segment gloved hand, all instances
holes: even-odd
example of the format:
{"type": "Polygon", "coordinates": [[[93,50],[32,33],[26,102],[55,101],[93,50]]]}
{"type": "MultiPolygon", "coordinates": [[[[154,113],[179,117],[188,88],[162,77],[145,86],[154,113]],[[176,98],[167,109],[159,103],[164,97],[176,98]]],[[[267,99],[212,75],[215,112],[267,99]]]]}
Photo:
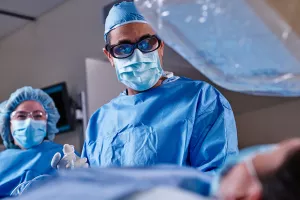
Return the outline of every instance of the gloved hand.
{"type": "Polygon", "coordinates": [[[64,155],[62,158],[62,156],[58,151],[53,157],[51,163],[52,168],[57,169],[84,168],[88,168],[89,166],[87,162],[87,158],[81,158],[76,155],[75,152],[74,146],[67,144],[66,143],[63,147],[63,151],[64,155]]]}

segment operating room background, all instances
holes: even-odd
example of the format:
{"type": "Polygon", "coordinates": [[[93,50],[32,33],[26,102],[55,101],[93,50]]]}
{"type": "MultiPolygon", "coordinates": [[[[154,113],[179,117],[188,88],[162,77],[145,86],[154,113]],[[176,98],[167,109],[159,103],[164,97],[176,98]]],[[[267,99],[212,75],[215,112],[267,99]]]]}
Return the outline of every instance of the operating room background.
{"type": "MultiPolygon", "coordinates": [[[[114,69],[110,67],[102,52],[104,46],[103,35],[104,30],[103,17],[103,7],[112,1],[110,0],[53,0],[49,1],[45,0],[0,0],[0,9],[6,9],[29,15],[33,14],[38,17],[36,23],[11,17],[0,14],[0,84],[0,101],[7,99],[11,93],[20,87],[27,85],[39,88],[63,81],[67,82],[69,92],[75,100],[80,91],[87,91],[86,68],[86,61],[88,57],[92,61],[102,63],[99,72],[99,84],[95,87],[88,87],[90,96],[97,97],[92,103],[101,105],[109,100],[112,94],[119,93],[121,88],[114,73],[114,69]],[[109,80],[113,80],[111,84],[106,84],[109,80]]],[[[291,137],[299,136],[300,125],[299,121],[300,113],[300,98],[257,97],[228,91],[218,87],[231,104],[236,117],[240,147],[243,147],[259,143],[272,143],[291,137]]],[[[164,63],[165,70],[171,71],[178,75],[210,82],[198,71],[171,49],[167,47],[165,52],[164,63]]],[[[82,125],[78,123],[75,131],[57,135],[55,141],[62,143],[74,144],[79,152],[82,146],[81,136],[82,132],[82,125]]],[[[300,23],[294,19],[298,17],[293,15],[293,18],[285,17],[300,33],[300,23]]],[[[282,9],[282,14],[286,15],[285,7],[275,0],[268,0],[272,5],[282,9]]],[[[294,3],[298,15],[300,12],[300,3],[295,0],[287,0],[294,3]]],[[[89,115],[94,111],[95,107],[89,109],[89,115]]]]}

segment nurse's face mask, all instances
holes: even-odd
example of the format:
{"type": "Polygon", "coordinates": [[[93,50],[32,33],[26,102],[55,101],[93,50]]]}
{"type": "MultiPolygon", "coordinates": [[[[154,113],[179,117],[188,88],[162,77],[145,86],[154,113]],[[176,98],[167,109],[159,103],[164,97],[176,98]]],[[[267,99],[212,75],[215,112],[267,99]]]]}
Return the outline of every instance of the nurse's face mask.
{"type": "Polygon", "coordinates": [[[161,40],[157,36],[153,35],[154,36],[149,36],[143,37],[136,43],[123,43],[116,45],[107,45],[106,50],[112,55],[117,75],[119,81],[124,84],[128,87],[134,90],[139,91],[144,91],[149,89],[153,87],[159,80],[163,73],[160,60],[157,49],[161,46],[161,40]]]}
{"type": "Polygon", "coordinates": [[[46,135],[47,114],[43,111],[41,111],[37,110],[32,112],[20,111],[16,111],[11,114],[11,129],[12,135],[14,139],[22,148],[27,149],[31,148],[38,145],[42,143],[46,135]]]}

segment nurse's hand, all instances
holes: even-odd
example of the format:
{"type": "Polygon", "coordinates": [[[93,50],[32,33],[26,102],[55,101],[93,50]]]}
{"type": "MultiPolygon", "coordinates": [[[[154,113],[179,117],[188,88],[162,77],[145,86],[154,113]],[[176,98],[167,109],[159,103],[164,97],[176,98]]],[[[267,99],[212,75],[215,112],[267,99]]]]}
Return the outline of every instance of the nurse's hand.
{"type": "Polygon", "coordinates": [[[63,169],[82,168],[88,168],[89,166],[87,162],[87,158],[82,158],[78,157],[75,153],[74,146],[67,144],[66,143],[63,147],[63,151],[64,155],[62,156],[58,151],[53,157],[51,163],[52,168],[57,169],[63,169]]]}

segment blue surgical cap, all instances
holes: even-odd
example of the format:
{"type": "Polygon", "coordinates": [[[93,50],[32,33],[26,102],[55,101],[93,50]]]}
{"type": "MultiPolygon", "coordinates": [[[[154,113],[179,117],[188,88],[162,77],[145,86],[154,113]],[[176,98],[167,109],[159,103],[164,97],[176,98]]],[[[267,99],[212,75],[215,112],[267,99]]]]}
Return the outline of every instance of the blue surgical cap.
{"type": "Polygon", "coordinates": [[[135,6],[133,2],[128,2],[124,1],[122,2],[114,5],[109,12],[109,13],[106,19],[105,26],[104,40],[107,42],[107,34],[114,29],[120,26],[130,23],[138,22],[141,23],[147,23],[144,17],[140,14],[139,13],[135,6]]]}
{"type": "Polygon", "coordinates": [[[52,141],[54,139],[55,135],[58,131],[56,126],[58,121],[60,117],[59,113],[52,99],[48,94],[43,91],[39,89],[34,89],[28,86],[19,89],[12,93],[9,99],[5,101],[0,104],[0,133],[4,144],[6,148],[12,148],[15,146],[12,142],[12,137],[10,131],[10,115],[19,105],[25,101],[29,101],[31,100],[39,102],[43,107],[48,115],[47,124],[47,138],[52,141]]]}

